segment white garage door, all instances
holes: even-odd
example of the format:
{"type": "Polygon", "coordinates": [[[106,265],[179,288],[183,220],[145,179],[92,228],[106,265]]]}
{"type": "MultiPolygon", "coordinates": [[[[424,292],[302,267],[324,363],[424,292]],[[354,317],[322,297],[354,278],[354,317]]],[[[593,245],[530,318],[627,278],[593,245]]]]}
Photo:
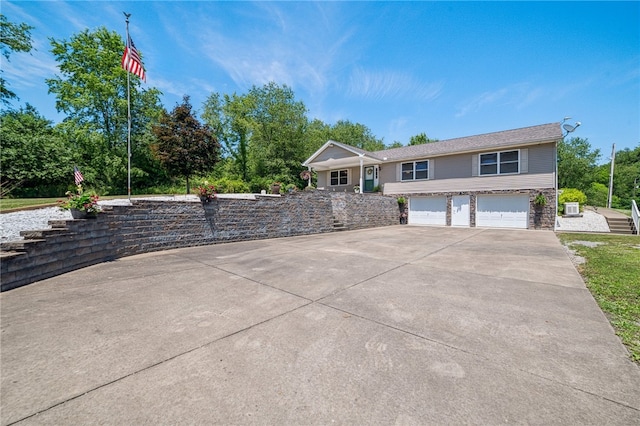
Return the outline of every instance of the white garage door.
{"type": "Polygon", "coordinates": [[[528,228],[529,208],[529,196],[504,196],[486,195],[477,197],[476,216],[476,226],[481,227],[523,228],[528,228]]]}
{"type": "Polygon", "coordinates": [[[430,225],[446,225],[446,197],[411,197],[409,200],[409,224],[430,225]]]}

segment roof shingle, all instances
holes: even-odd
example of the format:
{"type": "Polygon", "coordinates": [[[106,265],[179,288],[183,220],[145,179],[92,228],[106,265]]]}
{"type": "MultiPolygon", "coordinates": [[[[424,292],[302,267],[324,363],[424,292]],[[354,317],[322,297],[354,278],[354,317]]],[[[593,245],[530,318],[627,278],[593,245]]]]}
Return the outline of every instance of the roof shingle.
{"type": "Polygon", "coordinates": [[[553,142],[562,138],[562,131],[559,122],[522,128],[446,140],[430,143],[376,151],[371,153],[373,157],[382,158],[388,161],[444,155],[489,149],[540,142],[553,142]]]}

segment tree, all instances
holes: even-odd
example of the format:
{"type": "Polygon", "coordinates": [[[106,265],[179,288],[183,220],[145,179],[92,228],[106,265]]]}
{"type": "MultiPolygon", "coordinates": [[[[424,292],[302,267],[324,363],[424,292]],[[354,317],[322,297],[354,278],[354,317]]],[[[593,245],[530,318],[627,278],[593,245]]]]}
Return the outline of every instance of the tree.
{"type": "Polygon", "coordinates": [[[573,137],[568,141],[562,140],[558,145],[558,184],[560,188],[575,188],[586,192],[590,187],[596,167],[597,160],[600,156],[600,152],[598,149],[592,150],[588,140],[577,137],[573,137]]]}
{"type": "Polygon", "coordinates": [[[15,111],[6,111],[2,113],[0,131],[2,146],[0,153],[0,159],[2,166],[0,173],[0,183],[3,197],[11,192],[36,196],[50,196],[58,190],[64,188],[66,182],[70,181],[76,156],[70,147],[52,125],[52,123],[40,115],[35,108],[27,104],[25,108],[15,111]]]}
{"type": "MultiPolygon", "coordinates": [[[[32,47],[30,30],[35,28],[24,23],[16,24],[9,22],[3,14],[0,14],[0,49],[4,58],[8,61],[12,52],[27,52],[31,51],[32,47]]],[[[0,76],[0,99],[4,105],[8,105],[10,99],[17,99],[17,95],[7,88],[7,84],[4,78],[0,76]]]]}
{"type": "Polygon", "coordinates": [[[270,177],[291,182],[298,176],[301,170],[301,163],[304,159],[304,136],[307,123],[305,104],[300,101],[296,101],[294,93],[287,85],[280,86],[272,82],[261,87],[253,86],[247,95],[247,102],[251,108],[247,117],[251,122],[252,135],[249,144],[249,159],[253,170],[253,174],[259,177],[270,177]]]}
{"type": "Polygon", "coordinates": [[[212,171],[219,157],[220,146],[211,129],[206,125],[202,125],[193,114],[191,105],[188,96],[184,96],[182,104],[176,106],[170,114],[163,112],[158,125],[153,125],[153,131],[157,139],[156,154],[170,175],[186,177],[186,193],[190,193],[189,178],[197,173],[206,173],[212,171]]]}
{"type": "Polygon", "coordinates": [[[330,133],[331,139],[362,149],[369,151],[376,151],[386,149],[383,140],[376,138],[368,127],[359,123],[353,123],[348,120],[340,120],[331,128],[330,133]]]}
{"type": "MultiPolygon", "coordinates": [[[[51,40],[52,52],[59,64],[61,76],[46,80],[50,92],[56,96],[56,109],[67,114],[65,131],[80,139],[91,140],[92,144],[100,139],[104,146],[94,147],[92,152],[87,152],[91,164],[97,170],[103,186],[120,190],[126,188],[127,128],[127,73],[120,65],[121,57],[125,44],[119,35],[103,27],[93,31],[86,30],[73,36],[68,40],[51,40]],[[87,132],[83,138],[77,131],[87,132]],[[101,158],[97,159],[93,153],[99,153],[101,158]]],[[[156,88],[142,89],[140,79],[132,75],[130,81],[132,128],[131,132],[132,152],[132,176],[147,176],[156,172],[158,168],[148,162],[151,157],[148,142],[151,123],[156,121],[162,109],[159,99],[160,92],[156,88]]]]}
{"type": "Polygon", "coordinates": [[[409,143],[410,146],[415,145],[430,143],[439,141],[437,140],[439,139],[431,139],[426,135],[427,134],[423,132],[419,134],[411,137],[409,143]]]}
{"type": "Polygon", "coordinates": [[[232,158],[234,167],[241,178],[246,182],[250,181],[249,158],[249,142],[252,132],[252,124],[249,118],[252,107],[250,100],[247,96],[239,96],[234,93],[231,97],[225,94],[223,100],[218,93],[212,93],[205,102],[204,106],[203,119],[212,129],[224,148],[224,154],[232,158]]]}
{"type": "MultiPolygon", "coordinates": [[[[615,156],[614,167],[613,194],[612,207],[630,209],[631,199],[638,195],[637,191],[634,187],[640,183],[640,145],[633,150],[627,148],[616,152],[615,156]]],[[[609,184],[608,180],[610,176],[610,172],[611,162],[600,166],[600,173],[605,177],[607,188],[609,184]]]]}

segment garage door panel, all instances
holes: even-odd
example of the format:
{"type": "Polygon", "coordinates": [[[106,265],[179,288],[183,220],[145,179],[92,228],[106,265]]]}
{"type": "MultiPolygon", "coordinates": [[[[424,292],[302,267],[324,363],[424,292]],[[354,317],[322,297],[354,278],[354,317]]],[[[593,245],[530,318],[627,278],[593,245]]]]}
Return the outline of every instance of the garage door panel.
{"type": "Polygon", "coordinates": [[[411,197],[409,200],[409,224],[432,225],[446,225],[446,197],[411,197]]]}
{"type": "Polygon", "coordinates": [[[529,196],[477,196],[476,221],[476,226],[484,227],[521,228],[525,229],[528,227],[529,209],[529,196]]]}

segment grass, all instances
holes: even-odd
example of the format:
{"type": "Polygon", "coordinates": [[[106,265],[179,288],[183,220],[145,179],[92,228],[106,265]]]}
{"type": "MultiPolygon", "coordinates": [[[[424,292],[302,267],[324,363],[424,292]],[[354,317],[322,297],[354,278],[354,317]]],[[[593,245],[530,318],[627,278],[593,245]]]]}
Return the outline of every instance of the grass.
{"type": "Polygon", "coordinates": [[[558,235],[561,242],[569,247],[586,260],[584,264],[578,266],[579,271],[584,279],[588,288],[599,305],[610,321],[616,332],[630,352],[631,357],[635,362],[640,364],[640,236],[562,233],[558,235]],[[585,241],[600,243],[594,247],[588,247],[578,242],[585,241]]]}
{"type": "MultiPolygon", "coordinates": [[[[58,200],[65,200],[66,196],[51,198],[4,198],[0,199],[0,212],[7,212],[25,209],[47,207],[52,206],[56,206],[58,200]]],[[[127,194],[123,195],[100,196],[100,200],[105,200],[123,198],[127,198],[127,194]]],[[[133,195],[131,196],[139,198],[149,196],[160,196],[164,194],[151,194],[147,195],[133,195]]]]}

